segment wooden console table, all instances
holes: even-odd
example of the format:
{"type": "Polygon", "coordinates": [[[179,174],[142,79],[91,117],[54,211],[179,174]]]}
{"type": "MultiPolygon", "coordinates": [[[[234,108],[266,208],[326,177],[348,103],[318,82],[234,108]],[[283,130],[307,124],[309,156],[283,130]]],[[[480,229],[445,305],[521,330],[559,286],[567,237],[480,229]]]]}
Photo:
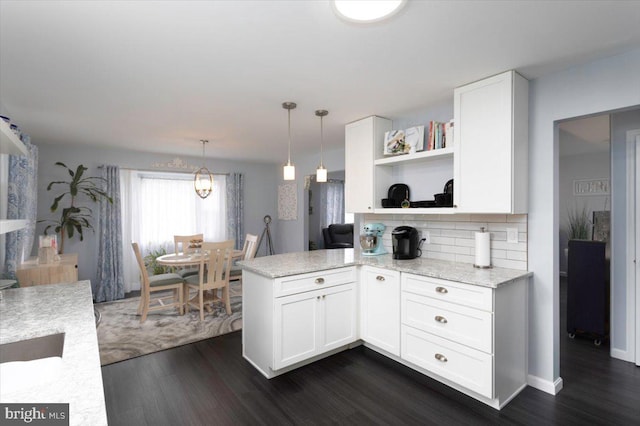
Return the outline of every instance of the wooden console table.
{"type": "Polygon", "coordinates": [[[78,281],[78,274],[77,270],[78,254],[61,254],[60,261],[47,264],[38,264],[38,257],[33,257],[21,264],[17,266],[16,273],[20,287],[25,287],[48,284],[63,283],[72,283],[78,281]]]}

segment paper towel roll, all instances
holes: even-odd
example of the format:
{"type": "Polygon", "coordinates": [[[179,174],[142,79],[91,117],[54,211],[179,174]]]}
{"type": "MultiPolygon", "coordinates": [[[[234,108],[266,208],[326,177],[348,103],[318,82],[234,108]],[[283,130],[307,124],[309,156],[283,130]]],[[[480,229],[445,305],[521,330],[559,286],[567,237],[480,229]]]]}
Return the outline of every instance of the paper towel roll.
{"type": "Polygon", "coordinates": [[[481,268],[487,268],[491,266],[490,251],[490,232],[475,232],[475,262],[474,266],[481,268]]]}

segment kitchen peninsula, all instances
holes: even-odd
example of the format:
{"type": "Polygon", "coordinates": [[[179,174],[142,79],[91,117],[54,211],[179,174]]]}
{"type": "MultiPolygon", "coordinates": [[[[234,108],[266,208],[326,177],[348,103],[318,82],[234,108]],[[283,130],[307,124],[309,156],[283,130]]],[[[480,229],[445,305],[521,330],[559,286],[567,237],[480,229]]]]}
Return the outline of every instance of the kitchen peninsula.
{"type": "Polygon", "coordinates": [[[501,408],[526,387],[527,369],[527,295],[530,272],[502,268],[478,269],[469,264],[428,259],[394,260],[391,255],[363,256],[353,249],[338,249],[276,255],[239,262],[243,269],[243,356],[268,379],[335,353],[362,344],[497,409],[501,408]]]}
{"type": "Polygon", "coordinates": [[[0,402],[5,403],[38,404],[69,403],[69,425],[106,425],[107,421],[90,281],[80,281],[75,283],[43,285],[31,287],[3,290],[0,302],[0,345],[47,336],[65,335],[61,357],[33,360],[27,375],[20,374],[20,380],[9,380],[0,387],[0,402]],[[36,363],[48,360],[52,362],[40,365],[36,363]]]}

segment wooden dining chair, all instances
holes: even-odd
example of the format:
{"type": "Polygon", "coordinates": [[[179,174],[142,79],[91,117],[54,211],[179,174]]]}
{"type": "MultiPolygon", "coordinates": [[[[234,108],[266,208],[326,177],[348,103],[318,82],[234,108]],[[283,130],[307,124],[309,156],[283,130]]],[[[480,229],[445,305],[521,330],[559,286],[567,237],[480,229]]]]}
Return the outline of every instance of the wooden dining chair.
{"type": "MultiPolygon", "coordinates": [[[[195,248],[189,247],[192,240],[203,240],[203,234],[196,234],[192,235],[174,235],[174,254],[184,253],[186,254],[195,252],[195,248]]],[[[187,267],[179,267],[175,272],[182,277],[185,278],[189,276],[198,274],[198,267],[187,267]]]]}
{"type": "MultiPolygon", "coordinates": [[[[251,234],[246,234],[242,250],[242,254],[235,260],[247,260],[252,259],[256,256],[257,248],[258,236],[251,234]]],[[[234,265],[231,269],[230,278],[230,282],[238,282],[242,280],[242,267],[234,265]]]]}
{"type": "Polygon", "coordinates": [[[202,245],[203,252],[208,253],[208,256],[203,256],[201,262],[198,275],[194,275],[190,276],[185,279],[185,288],[186,308],[188,313],[191,306],[198,308],[200,312],[200,321],[204,320],[204,313],[205,305],[214,302],[222,302],[225,306],[226,313],[230,316],[231,312],[229,289],[229,278],[231,266],[233,250],[235,243],[234,239],[221,242],[204,242],[202,245]],[[189,297],[189,290],[194,289],[198,292],[191,300],[189,297]],[[221,289],[221,297],[217,298],[217,289],[221,289]],[[209,300],[205,300],[205,296],[211,296],[210,292],[213,293],[209,300]]]}
{"type": "Polygon", "coordinates": [[[149,276],[137,243],[133,242],[132,245],[141,274],[141,290],[140,303],[137,312],[141,317],[140,323],[145,323],[148,312],[174,307],[178,308],[180,315],[184,313],[183,309],[184,279],[176,273],[168,273],[149,276]],[[173,296],[160,296],[152,301],[152,293],[173,290],[173,296]],[[168,304],[164,303],[167,298],[173,298],[173,302],[168,304]]]}

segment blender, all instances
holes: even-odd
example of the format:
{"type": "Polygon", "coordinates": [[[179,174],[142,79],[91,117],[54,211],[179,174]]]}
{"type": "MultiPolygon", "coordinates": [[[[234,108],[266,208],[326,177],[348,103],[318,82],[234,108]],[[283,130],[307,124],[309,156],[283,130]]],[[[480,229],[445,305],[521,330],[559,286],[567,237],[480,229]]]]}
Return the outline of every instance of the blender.
{"type": "Polygon", "coordinates": [[[382,244],[382,236],[386,227],[383,223],[370,223],[364,225],[363,229],[364,233],[360,237],[360,243],[363,255],[379,255],[387,253],[382,244]]]}

